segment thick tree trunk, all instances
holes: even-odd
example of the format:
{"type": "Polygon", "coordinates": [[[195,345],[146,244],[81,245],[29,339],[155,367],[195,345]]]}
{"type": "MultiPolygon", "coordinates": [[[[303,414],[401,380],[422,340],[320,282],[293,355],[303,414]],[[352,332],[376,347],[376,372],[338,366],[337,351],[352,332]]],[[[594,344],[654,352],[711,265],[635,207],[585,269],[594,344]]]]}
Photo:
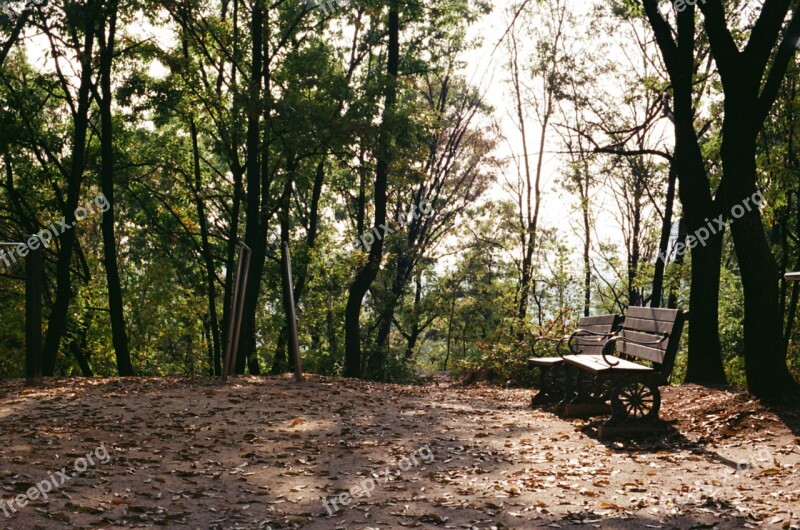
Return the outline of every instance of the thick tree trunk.
{"type": "Polygon", "coordinates": [[[766,236],[759,209],[752,204],[757,190],[756,143],[760,131],[773,106],[789,64],[793,61],[800,33],[800,11],[795,4],[782,0],[765,0],[746,45],[740,50],[728,27],[725,13],[719,3],[697,3],[703,13],[706,31],[724,90],[724,113],[721,154],[723,170],[722,185],[726,208],[732,218],[731,228],[744,290],[744,343],[745,369],[749,391],[761,399],[778,400],[800,394],[800,386],[793,379],[786,364],[782,333],[783,317],[780,306],[778,267],[766,236]],[[790,6],[792,10],[790,21],[783,25],[790,6]]]}
{"type": "MultiPolygon", "coordinates": [[[[679,194],[684,213],[683,222],[688,233],[692,234],[719,214],[719,202],[712,199],[711,187],[694,124],[693,82],[695,71],[695,8],[691,6],[679,13],[677,41],[673,40],[671,30],[659,11],[656,0],[642,0],[670,75],[675,103],[673,120],[676,138],[674,164],[679,184],[679,194]]],[[[690,311],[688,363],[692,368],[690,372],[692,381],[707,384],[722,384],[726,382],[722,364],[718,325],[719,282],[722,234],[718,233],[708,240],[707,247],[696,252],[697,246],[692,253],[692,279],[690,297],[690,311]]],[[[670,295],[668,305],[676,305],[674,290],[670,295]]]]}
{"type": "Polygon", "coordinates": [[[705,246],[698,245],[692,250],[689,328],[688,341],[689,354],[687,362],[687,370],[684,382],[708,385],[725,384],[726,380],[720,352],[721,348],[718,329],[719,310],[720,266],[723,239],[721,234],[710,239],[705,246]]]}
{"type": "Polygon", "coordinates": [[[725,114],[726,125],[723,129],[722,159],[726,182],[724,186],[726,206],[732,214],[731,228],[744,291],[744,355],[748,390],[757,397],[772,400],[779,400],[798,393],[800,389],[787,368],[783,338],[783,316],[780,312],[778,267],[768,242],[757,204],[753,207],[753,198],[756,193],[755,133],[745,130],[747,122],[736,118],[749,115],[744,108],[727,103],[725,114]],[[736,218],[739,211],[743,212],[740,218],[736,218]]]}

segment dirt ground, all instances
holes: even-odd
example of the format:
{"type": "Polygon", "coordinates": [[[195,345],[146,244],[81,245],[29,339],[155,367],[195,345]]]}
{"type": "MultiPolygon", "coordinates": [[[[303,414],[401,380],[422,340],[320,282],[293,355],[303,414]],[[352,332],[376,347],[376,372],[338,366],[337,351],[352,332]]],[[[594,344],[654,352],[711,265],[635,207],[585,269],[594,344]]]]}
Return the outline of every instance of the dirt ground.
{"type": "Polygon", "coordinates": [[[19,381],[0,381],[0,528],[147,528],[255,529],[536,528],[800,528],[800,410],[767,410],[740,392],[685,386],[665,389],[661,413],[670,429],[638,441],[599,442],[594,431],[599,421],[563,420],[549,412],[528,409],[531,391],[462,386],[443,382],[421,386],[390,385],[317,377],[298,384],[286,378],[245,377],[224,384],[209,378],[55,380],[35,389],[24,389],[19,381]],[[27,505],[14,504],[18,495],[27,505]]]}

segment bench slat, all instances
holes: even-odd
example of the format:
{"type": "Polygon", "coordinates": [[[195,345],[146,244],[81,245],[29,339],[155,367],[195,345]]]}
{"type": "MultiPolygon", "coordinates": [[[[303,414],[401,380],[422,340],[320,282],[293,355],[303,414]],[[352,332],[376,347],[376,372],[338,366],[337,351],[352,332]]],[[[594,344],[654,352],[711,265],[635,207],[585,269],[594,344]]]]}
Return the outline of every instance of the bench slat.
{"type": "Polygon", "coordinates": [[[663,363],[666,353],[665,351],[637,344],[630,343],[623,341],[619,341],[617,344],[617,351],[640,358],[648,360],[659,364],[663,363]]]}
{"type": "Polygon", "coordinates": [[[611,324],[613,324],[619,317],[616,315],[610,314],[612,315],[605,315],[585,317],[580,318],[578,327],[581,328],[586,329],[592,326],[601,326],[607,330],[611,324]]]}
{"type": "Polygon", "coordinates": [[[654,333],[672,333],[675,322],[673,321],[663,321],[647,320],[627,317],[623,325],[623,329],[626,329],[636,331],[654,333]]]}
{"type": "Polygon", "coordinates": [[[579,343],[574,346],[575,350],[585,354],[598,354],[602,353],[603,345],[605,343],[581,344],[579,343]]]}
{"type": "MultiPolygon", "coordinates": [[[[622,329],[619,334],[624,337],[632,339],[641,342],[653,342],[661,339],[662,335],[650,334],[626,329],[622,329]]],[[[669,343],[669,338],[667,338],[657,344],[651,344],[647,346],[653,349],[665,351],[669,343]]]]}
{"type": "Polygon", "coordinates": [[[598,333],[608,333],[612,330],[610,324],[603,324],[601,325],[579,325],[575,331],[582,330],[586,330],[598,333]]]}
{"type": "Polygon", "coordinates": [[[628,308],[626,321],[631,318],[636,319],[644,319],[649,320],[674,322],[677,318],[680,311],[676,309],[653,308],[645,307],[632,306],[628,308]]]}

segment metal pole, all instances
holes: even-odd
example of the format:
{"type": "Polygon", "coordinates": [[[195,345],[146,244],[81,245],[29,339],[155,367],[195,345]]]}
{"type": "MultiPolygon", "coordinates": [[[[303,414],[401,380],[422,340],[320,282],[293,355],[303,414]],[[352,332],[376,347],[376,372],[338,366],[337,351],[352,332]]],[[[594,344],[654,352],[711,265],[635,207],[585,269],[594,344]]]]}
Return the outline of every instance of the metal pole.
{"type": "Polygon", "coordinates": [[[294,360],[295,368],[295,373],[294,377],[295,381],[301,381],[303,380],[298,337],[297,318],[293,291],[294,289],[292,276],[290,250],[287,242],[284,241],[282,247],[283,255],[282,263],[284,270],[283,278],[284,298],[286,302],[286,315],[290,336],[290,343],[294,360]]]}
{"type": "Polygon", "coordinates": [[[29,252],[26,261],[26,309],[25,322],[26,344],[26,386],[32,386],[36,384],[41,374],[42,334],[41,274],[42,270],[42,252],[40,248],[29,252]]]}

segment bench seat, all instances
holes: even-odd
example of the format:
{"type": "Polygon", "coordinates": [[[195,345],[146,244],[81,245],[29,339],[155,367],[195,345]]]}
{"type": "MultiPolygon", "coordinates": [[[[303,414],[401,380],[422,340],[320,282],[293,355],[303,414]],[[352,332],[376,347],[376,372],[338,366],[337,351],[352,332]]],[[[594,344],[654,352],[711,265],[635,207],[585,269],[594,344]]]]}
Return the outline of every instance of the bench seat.
{"type": "Polygon", "coordinates": [[[563,348],[567,349],[569,353],[580,354],[602,354],[603,347],[619,326],[620,316],[609,313],[609,315],[585,316],[580,318],[577,329],[570,336],[554,337],[541,336],[534,339],[532,346],[534,357],[527,359],[527,368],[539,370],[539,391],[532,400],[532,406],[536,406],[563,401],[565,394],[565,383],[564,379],[565,363],[561,356],[564,352],[563,348]],[[559,355],[537,355],[537,344],[547,342],[555,345],[555,352],[559,355]]]}
{"type": "Polygon", "coordinates": [[[563,362],[563,358],[555,356],[557,357],[536,357],[528,359],[528,366],[533,367],[550,367],[559,364],[563,362]]]}
{"type": "Polygon", "coordinates": [[[611,355],[606,355],[607,358],[618,364],[610,365],[606,362],[602,355],[564,355],[564,361],[572,365],[576,366],[593,373],[598,373],[610,371],[647,372],[653,372],[652,368],[611,355]]]}

